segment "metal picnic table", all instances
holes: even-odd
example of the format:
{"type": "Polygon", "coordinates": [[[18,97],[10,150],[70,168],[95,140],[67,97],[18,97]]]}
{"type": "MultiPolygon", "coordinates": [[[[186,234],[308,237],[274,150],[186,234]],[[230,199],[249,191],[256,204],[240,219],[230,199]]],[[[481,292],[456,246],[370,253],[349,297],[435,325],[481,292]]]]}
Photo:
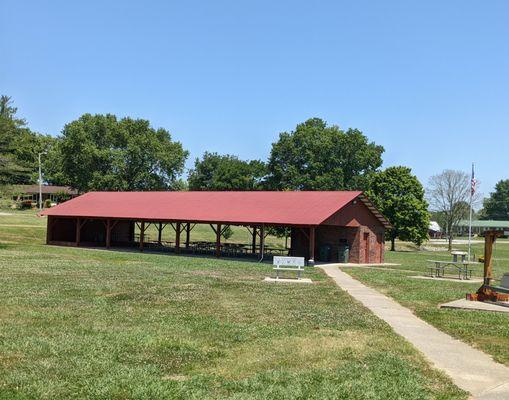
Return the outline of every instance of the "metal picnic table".
{"type": "Polygon", "coordinates": [[[458,279],[463,280],[463,279],[467,280],[471,278],[472,272],[472,268],[469,268],[471,265],[480,264],[476,262],[467,262],[469,261],[461,262],[450,261],[432,260],[426,260],[435,264],[433,265],[435,266],[429,267],[430,271],[430,276],[442,278],[445,277],[446,270],[450,270],[455,271],[458,275],[458,279]]]}

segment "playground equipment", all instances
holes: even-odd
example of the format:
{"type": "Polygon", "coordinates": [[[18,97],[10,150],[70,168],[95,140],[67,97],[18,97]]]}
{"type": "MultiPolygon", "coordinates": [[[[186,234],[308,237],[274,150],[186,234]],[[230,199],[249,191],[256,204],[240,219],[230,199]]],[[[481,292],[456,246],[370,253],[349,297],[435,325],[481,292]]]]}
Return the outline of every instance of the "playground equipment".
{"type": "Polygon", "coordinates": [[[489,230],[484,232],[485,234],[484,261],[484,278],[483,285],[478,289],[476,293],[468,294],[466,295],[467,300],[478,301],[492,301],[496,302],[501,301],[509,301],[509,289],[503,282],[502,286],[492,286],[491,283],[493,279],[492,270],[492,262],[493,246],[496,240],[496,238],[502,236],[505,232],[498,230],[489,230]]]}

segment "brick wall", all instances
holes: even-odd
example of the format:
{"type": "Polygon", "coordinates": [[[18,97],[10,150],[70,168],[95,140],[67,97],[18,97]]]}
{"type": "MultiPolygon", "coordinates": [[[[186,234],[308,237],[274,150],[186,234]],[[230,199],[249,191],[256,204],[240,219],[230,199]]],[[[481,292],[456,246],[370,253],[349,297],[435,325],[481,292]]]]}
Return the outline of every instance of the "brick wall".
{"type": "Polygon", "coordinates": [[[356,249],[354,253],[356,254],[355,261],[352,258],[352,262],[363,263],[383,263],[384,259],[384,229],[379,227],[374,227],[362,226],[358,228],[358,232],[355,238],[355,245],[356,249]]]}
{"type": "MultiPolygon", "coordinates": [[[[319,225],[315,231],[315,261],[327,261],[325,260],[320,260],[320,247],[327,244],[331,246],[331,257],[330,262],[337,262],[339,255],[339,248],[341,244],[346,243],[350,246],[349,262],[356,263],[379,263],[383,262],[384,237],[384,231],[383,227],[370,227],[366,226],[352,227],[345,227],[326,225],[319,225]]],[[[293,228],[291,236],[291,254],[294,256],[304,257],[309,260],[309,228],[293,228]]]]}

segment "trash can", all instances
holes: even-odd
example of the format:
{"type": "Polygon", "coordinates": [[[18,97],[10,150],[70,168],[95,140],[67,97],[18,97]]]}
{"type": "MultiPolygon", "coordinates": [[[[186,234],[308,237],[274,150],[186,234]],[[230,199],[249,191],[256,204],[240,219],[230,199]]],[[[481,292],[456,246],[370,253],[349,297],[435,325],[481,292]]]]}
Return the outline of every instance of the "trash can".
{"type": "Polygon", "coordinates": [[[319,251],[319,261],[325,262],[329,262],[331,259],[331,252],[332,248],[331,245],[327,244],[320,246],[319,251]]]}
{"type": "Polygon", "coordinates": [[[340,244],[338,248],[338,262],[341,263],[348,263],[349,259],[349,254],[350,246],[347,244],[340,244]]]}

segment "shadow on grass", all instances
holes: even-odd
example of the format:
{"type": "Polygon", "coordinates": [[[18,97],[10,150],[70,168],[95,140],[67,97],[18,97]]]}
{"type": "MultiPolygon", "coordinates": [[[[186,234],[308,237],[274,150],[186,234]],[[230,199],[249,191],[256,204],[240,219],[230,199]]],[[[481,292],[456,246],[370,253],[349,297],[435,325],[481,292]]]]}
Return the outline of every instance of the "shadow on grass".
{"type": "Polygon", "coordinates": [[[115,247],[113,246],[108,249],[106,247],[98,246],[85,246],[81,245],[78,247],[70,246],[47,245],[54,247],[59,247],[75,249],[80,249],[100,251],[119,253],[144,254],[161,255],[192,258],[216,260],[236,261],[237,262],[255,263],[272,264],[273,259],[273,255],[265,255],[261,261],[258,255],[247,255],[235,257],[235,256],[222,255],[218,258],[214,253],[200,254],[193,253],[188,250],[182,249],[180,253],[176,253],[173,250],[152,248],[141,251],[136,247],[115,247]]]}

